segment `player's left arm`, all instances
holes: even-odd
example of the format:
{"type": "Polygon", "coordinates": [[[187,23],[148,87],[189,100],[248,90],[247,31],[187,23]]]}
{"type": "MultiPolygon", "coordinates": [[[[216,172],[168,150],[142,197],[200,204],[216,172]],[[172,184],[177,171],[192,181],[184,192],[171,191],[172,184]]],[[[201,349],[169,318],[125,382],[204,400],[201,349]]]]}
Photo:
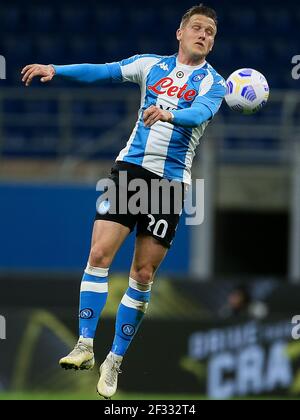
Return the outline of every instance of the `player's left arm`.
{"type": "Polygon", "coordinates": [[[222,79],[216,81],[205,95],[199,95],[190,108],[182,110],[168,111],[163,110],[153,105],[144,112],[144,122],[147,127],[150,127],[158,121],[168,122],[174,125],[189,128],[195,128],[207,121],[212,119],[219,109],[226,93],[226,85],[224,80],[222,79]]]}
{"type": "Polygon", "coordinates": [[[181,126],[189,128],[194,128],[198,127],[205,122],[213,119],[216,114],[220,108],[226,93],[226,84],[223,79],[213,84],[209,91],[204,95],[199,95],[189,109],[180,110],[176,110],[172,112],[174,116],[172,123],[175,125],[181,126]]]}

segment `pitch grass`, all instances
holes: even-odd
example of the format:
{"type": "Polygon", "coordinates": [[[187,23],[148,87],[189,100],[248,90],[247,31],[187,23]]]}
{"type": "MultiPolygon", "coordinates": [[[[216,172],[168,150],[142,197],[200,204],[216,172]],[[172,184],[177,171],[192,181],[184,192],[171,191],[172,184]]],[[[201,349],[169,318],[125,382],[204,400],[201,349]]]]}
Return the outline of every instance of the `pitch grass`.
{"type": "MultiPolygon", "coordinates": [[[[47,400],[53,401],[62,400],[68,400],[72,401],[77,400],[97,400],[99,401],[104,400],[96,394],[62,394],[40,393],[0,393],[0,401],[9,400],[32,400],[30,401],[47,400]]],[[[116,394],[112,401],[147,401],[145,400],[154,401],[180,401],[184,400],[188,401],[207,400],[209,399],[207,397],[198,395],[178,394],[145,394],[123,393],[120,392],[116,394]]],[[[253,397],[249,398],[236,398],[233,400],[296,400],[296,398],[282,397],[253,397]]]]}
{"type": "MultiPolygon", "coordinates": [[[[0,393],[0,400],[52,400],[95,400],[104,400],[96,394],[63,394],[39,393],[0,393]]],[[[145,394],[117,393],[113,400],[113,401],[128,400],[171,400],[175,401],[182,400],[202,400],[206,398],[198,395],[189,395],[185,394],[181,395],[172,395],[168,394],[164,395],[160,394],[145,394]]]]}

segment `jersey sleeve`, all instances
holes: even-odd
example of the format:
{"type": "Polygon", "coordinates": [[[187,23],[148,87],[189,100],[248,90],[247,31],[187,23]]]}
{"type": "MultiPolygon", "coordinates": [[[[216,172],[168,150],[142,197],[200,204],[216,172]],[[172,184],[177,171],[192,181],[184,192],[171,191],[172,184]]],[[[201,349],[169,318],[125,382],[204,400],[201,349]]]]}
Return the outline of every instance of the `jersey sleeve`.
{"type": "Polygon", "coordinates": [[[226,94],[227,89],[225,80],[219,75],[212,76],[214,75],[210,72],[207,77],[203,81],[200,90],[199,94],[195,100],[193,105],[197,106],[202,105],[206,106],[211,112],[211,118],[213,118],[218,111],[226,94]]]}
{"type": "Polygon", "coordinates": [[[172,111],[173,119],[172,124],[184,127],[195,128],[207,121],[211,120],[218,111],[221,105],[227,90],[225,81],[222,77],[218,75],[214,77],[210,71],[203,81],[200,87],[200,91],[198,95],[190,108],[181,110],[172,111]]]}
{"type": "Polygon", "coordinates": [[[145,72],[148,67],[155,64],[160,61],[161,57],[156,55],[148,55],[136,55],[130,58],[118,62],[107,64],[113,81],[116,82],[130,82],[135,83],[141,85],[142,81],[143,81],[145,72]]]}
{"type": "Polygon", "coordinates": [[[52,65],[55,71],[56,76],[64,77],[73,81],[85,83],[104,82],[111,82],[112,80],[111,75],[108,69],[108,66],[104,64],[89,64],[85,64],[63,65],[52,65]]]}
{"type": "Polygon", "coordinates": [[[194,103],[191,108],[180,110],[170,111],[173,116],[172,125],[190,128],[195,128],[199,126],[205,122],[211,119],[211,113],[207,106],[195,103],[194,103]]]}

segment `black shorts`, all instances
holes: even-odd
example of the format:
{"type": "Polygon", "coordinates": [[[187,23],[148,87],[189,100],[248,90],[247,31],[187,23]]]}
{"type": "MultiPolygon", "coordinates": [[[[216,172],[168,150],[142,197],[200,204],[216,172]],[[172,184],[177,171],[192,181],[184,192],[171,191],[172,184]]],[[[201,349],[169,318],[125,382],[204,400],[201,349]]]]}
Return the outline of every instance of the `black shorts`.
{"type": "Polygon", "coordinates": [[[97,209],[96,220],[102,220],[113,221],[129,228],[131,232],[137,227],[137,236],[143,234],[152,236],[167,248],[171,247],[183,208],[185,191],[185,184],[178,182],[166,180],[147,170],[140,166],[120,161],[115,163],[112,169],[109,178],[111,185],[104,188],[104,192],[97,204],[97,209]]]}

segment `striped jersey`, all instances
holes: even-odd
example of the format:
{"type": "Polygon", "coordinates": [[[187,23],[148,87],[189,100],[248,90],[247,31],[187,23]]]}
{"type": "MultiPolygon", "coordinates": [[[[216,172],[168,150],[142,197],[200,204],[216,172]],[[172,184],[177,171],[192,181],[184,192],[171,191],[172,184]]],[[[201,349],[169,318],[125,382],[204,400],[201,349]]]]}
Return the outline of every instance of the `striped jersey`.
{"type": "Polygon", "coordinates": [[[179,63],[177,54],[170,56],[144,55],[138,55],[120,62],[109,64],[109,68],[114,81],[138,83],[141,90],[141,103],[137,122],[126,146],[120,153],[116,160],[127,162],[138,165],[164,178],[190,184],[192,164],[196,149],[207,125],[219,109],[226,92],[226,84],[223,78],[206,62],[198,66],[190,66],[179,63]],[[208,108],[211,114],[211,118],[195,128],[188,128],[159,121],[149,128],[144,126],[143,117],[144,111],[152,105],[158,106],[167,111],[188,109],[196,103],[208,108]]]}

